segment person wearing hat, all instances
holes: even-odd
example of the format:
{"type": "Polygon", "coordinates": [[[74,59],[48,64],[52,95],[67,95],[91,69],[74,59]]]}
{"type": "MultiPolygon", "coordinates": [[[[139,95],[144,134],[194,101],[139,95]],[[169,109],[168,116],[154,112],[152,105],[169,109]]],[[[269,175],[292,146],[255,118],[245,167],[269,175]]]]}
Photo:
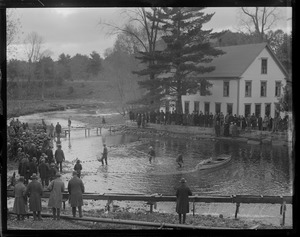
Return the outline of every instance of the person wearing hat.
{"type": "Polygon", "coordinates": [[[104,145],[103,143],[103,151],[101,160],[102,164],[103,165],[104,165],[104,161],[102,160],[106,160],[105,161],[106,166],[108,164],[107,161],[108,150],[105,143],[104,145]]]}
{"type": "Polygon", "coordinates": [[[17,183],[15,184],[14,189],[14,193],[15,199],[14,201],[13,212],[17,214],[17,220],[20,220],[20,215],[21,217],[21,219],[24,220],[24,215],[28,214],[27,213],[27,197],[25,196],[26,190],[26,188],[24,184],[24,177],[22,176],[21,175],[17,183]]]}
{"type": "Polygon", "coordinates": [[[76,208],[78,208],[79,216],[80,217],[82,217],[82,212],[83,200],[82,195],[84,192],[85,188],[83,183],[81,179],[77,176],[77,172],[75,171],[73,171],[73,176],[68,183],[69,201],[72,208],[72,213],[74,218],[76,215],[76,208]]]}
{"type": "Polygon", "coordinates": [[[54,138],[54,126],[52,122],[49,129],[49,136],[52,138],[54,138]]]}
{"type": "Polygon", "coordinates": [[[40,164],[40,161],[42,157],[42,146],[37,146],[36,159],[37,157],[37,163],[40,164]]]}
{"type": "Polygon", "coordinates": [[[49,145],[46,150],[45,153],[48,157],[49,164],[50,163],[54,162],[54,159],[52,147],[49,145]]]}
{"type": "Polygon", "coordinates": [[[55,179],[51,181],[47,189],[50,191],[50,195],[48,205],[48,207],[52,208],[53,215],[53,219],[56,220],[60,220],[60,211],[62,207],[63,193],[65,189],[65,187],[64,182],[60,179],[61,175],[58,171],[55,176],[55,179]]]}
{"type": "Polygon", "coordinates": [[[155,152],[152,146],[151,147],[150,145],[148,154],[149,156],[149,161],[151,165],[152,159],[154,160],[155,158],[155,152]]]}
{"type": "Polygon", "coordinates": [[[48,186],[49,182],[48,177],[49,172],[49,168],[48,164],[45,163],[45,159],[43,158],[41,158],[41,162],[39,166],[38,167],[39,174],[41,179],[41,182],[43,187],[48,186]]]}
{"type": "Polygon", "coordinates": [[[50,182],[55,179],[56,175],[56,174],[58,171],[56,168],[55,163],[51,163],[50,166],[49,171],[48,175],[49,173],[49,180],[50,182]]]}
{"type": "Polygon", "coordinates": [[[55,131],[57,135],[57,139],[59,142],[60,138],[60,135],[62,131],[61,125],[60,125],[58,121],[57,124],[55,128],[55,131]]]}
{"type": "Polygon", "coordinates": [[[41,198],[43,194],[43,188],[41,183],[37,180],[38,178],[36,174],[35,173],[30,177],[32,181],[28,184],[26,191],[26,195],[29,196],[29,208],[33,213],[33,219],[36,220],[42,220],[41,216],[41,212],[42,208],[41,198]]]}
{"type": "Polygon", "coordinates": [[[190,189],[186,184],[186,180],[183,178],[181,178],[180,182],[180,186],[177,188],[176,193],[176,212],[178,213],[179,217],[179,221],[180,225],[181,223],[185,224],[186,217],[186,213],[189,213],[189,201],[188,197],[192,195],[192,193],[190,189]],[[182,217],[184,218],[181,218],[182,217]]]}
{"type": "Polygon", "coordinates": [[[55,159],[57,163],[58,166],[59,164],[60,172],[62,172],[62,162],[65,161],[65,158],[63,150],[62,151],[61,146],[59,143],[57,146],[57,150],[55,152],[55,159]]]}
{"type": "Polygon", "coordinates": [[[29,174],[30,170],[29,169],[29,161],[26,155],[25,155],[19,163],[18,171],[19,175],[24,177],[24,184],[26,185],[28,182],[29,176],[30,178],[29,174]]]}
{"type": "Polygon", "coordinates": [[[80,178],[81,174],[82,166],[80,163],[80,162],[79,158],[76,162],[76,165],[75,163],[74,169],[77,173],[78,178],[80,178]]]}
{"type": "Polygon", "coordinates": [[[29,177],[32,176],[33,173],[37,173],[37,165],[36,161],[37,161],[36,157],[33,157],[29,162],[29,177]]]}

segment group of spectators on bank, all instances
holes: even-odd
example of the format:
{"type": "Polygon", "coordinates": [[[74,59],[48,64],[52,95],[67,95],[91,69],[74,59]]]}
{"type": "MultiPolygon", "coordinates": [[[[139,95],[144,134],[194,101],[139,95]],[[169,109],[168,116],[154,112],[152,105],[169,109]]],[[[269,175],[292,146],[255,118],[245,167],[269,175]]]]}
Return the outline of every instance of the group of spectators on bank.
{"type": "Polygon", "coordinates": [[[215,128],[216,134],[217,136],[221,134],[225,136],[232,134],[232,128],[234,134],[236,130],[246,130],[244,129],[253,130],[270,131],[274,132],[287,130],[288,126],[288,118],[287,114],[283,119],[278,115],[274,118],[269,115],[265,115],[263,118],[261,115],[256,116],[254,113],[251,115],[246,116],[240,115],[239,116],[228,113],[225,116],[222,112],[213,114],[211,113],[194,112],[189,114],[183,113],[178,113],[175,111],[170,112],[159,111],[155,111],[139,113],[129,112],[129,119],[132,121],[136,121],[138,128],[145,127],[147,123],[151,123],[169,125],[197,126],[204,127],[208,127],[215,128]]]}
{"type": "MultiPolygon", "coordinates": [[[[65,190],[65,186],[62,180],[60,179],[62,170],[62,163],[65,159],[64,153],[61,147],[60,136],[61,128],[59,124],[55,127],[57,149],[53,152],[54,132],[54,127],[52,123],[48,128],[44,120],[39,124],[35,124],[31,127],[26,123],[22,123],[17,119],[12,119],[8,126],[8,158],[13,161],[18,162],[18,171],[19,179],[14,172],[10,185],[14,189],[15,200],[13,210],[17,215],[18,220],[24,219],[24,217],[27,213],[28,209],[27,204],[27,198],[29,198],[29,208],[33,213],[33,220],[41,220],[41,213],[42,209],[41,198],[44,191],[50,191],[48,207],[52,208],[53,219],[60,220],[60,211],[62,204],[62,194],[65,190]]],[[[78,159],[73,170],[73,178],[69,181],[68,186],[69,198],[72,209],[73,216],[76,216],[76,207],[78,207],[79,215],[82,218],[82,212],[81,208],[83,204],[82,195],[84,191],[84,186],[80,176],[82,167],[78,159]]],[[[70,119],[67,124],[70,126],[70,119]]]]}

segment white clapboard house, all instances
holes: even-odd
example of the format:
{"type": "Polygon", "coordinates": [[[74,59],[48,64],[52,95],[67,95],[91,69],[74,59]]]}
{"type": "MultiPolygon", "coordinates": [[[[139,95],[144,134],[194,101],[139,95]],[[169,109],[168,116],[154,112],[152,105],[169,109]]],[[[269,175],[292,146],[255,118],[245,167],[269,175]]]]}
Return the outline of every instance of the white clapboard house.
{"type": "Polygon", "coordinates": [[[187,95],[182,96],[183,110],[186,113],[192,113],[193,111],[211,112],[214,114],[217,112],[230,113],[238,115],[259,114],[263,117],[266,114],[274,117],[277,112],[276,105],[280,96],[282,96],[283,88],[286,84],[287,72],[266,43],[254,44],[228,46],[218,48],[227,53],[213,59],[213,61],[206,66],[215,66],[215,70],[209,73],[198,75],[209,81],[213,85],[210,89],[211,95],[201,95],[200,93],[187,95]]]}

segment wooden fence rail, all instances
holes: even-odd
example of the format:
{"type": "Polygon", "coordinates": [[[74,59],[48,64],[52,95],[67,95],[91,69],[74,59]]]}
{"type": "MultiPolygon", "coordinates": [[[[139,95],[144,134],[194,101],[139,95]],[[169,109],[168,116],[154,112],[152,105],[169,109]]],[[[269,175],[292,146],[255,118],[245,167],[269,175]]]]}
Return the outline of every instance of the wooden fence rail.
{"type": "MultiPolygon", "coordinates": [[[[281,204],[284,202],[287,204],[292,204],[292,196],[265,196],[243,195],[221,196],[201,196],[195,195],[197,196],[190,196],[189,199],[190,202],[216,203],[250,203],[281,204]]],[[[83,193],[83,199],[90,200],[107,200],[126,201],[124,200],[131,201],[137,201],[160,202],[176,202],[176,196],[149,195],[142,195],[120,194],[113,194],[105,193],[101,194],[93,193],[83,193]]],[[[12,190],[7,190],[7,197],[14,197],[12,190]]],[[[43,198],[49,198],[49,191],[43,191],[43,198]]],[[[69,194],[64,191],[63,196],[64,199],[68,199],[69,194]]]]}
{"type": "MultiPolygon", "coordinates": [[[[195,203],[199,202],[206,203],[236,203],[235,217],[236,219],[239,212],[239,208],[241,203],[248,204],[258,203],[265,204],[280,204],[280,214],[282,217],[282,225],[284,225],[285,221],[286,204],[292,204],[292,196],[265,196],[243,195],[221,196],[190,196],[189,201],[193,203],[193,215],[195,215],[195,203]]],[[[107,200],[107,207],[113,201],[143,201],[150,205],[150,212],[154,211],[153,210],[153,206],[155,206],[157,202],[176,202],[176,196],[164,196],[156,194],[152,195],[144,195],[134,194],[136,195],[128,194],[110,194],[102,193],[104,194],[88,193],[83,193],[83,199],[90,200],[107,200]]],[[[67,201],[69,196],[68,192],[64,192],[63,195],[63,206],[65,209],[65,201],[67,201]]],[[[46,190],[43,194],[43,198],[49,198],[50,192],[46,190]]],[[[14,197],[12,190],[7,190],[7,197],[14,197]]]]}

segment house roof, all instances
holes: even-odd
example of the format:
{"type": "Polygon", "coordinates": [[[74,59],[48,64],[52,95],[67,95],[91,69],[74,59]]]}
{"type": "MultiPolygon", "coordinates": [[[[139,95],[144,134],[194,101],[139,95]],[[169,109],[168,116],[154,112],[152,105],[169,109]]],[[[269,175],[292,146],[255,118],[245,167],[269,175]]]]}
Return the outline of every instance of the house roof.
{"type": "Polygon", "coordinates": [[[267,43],[261,43],[257,44],[237,45],[231,46],[219,47],[215,47],[225,52],[225,54],[219,56],[213,59],[211,63],[205,64],[205,66],[215,66],[215,70],[209,73],[205,73],[200,76],[203,77],[207,77],[211,78],[218,77],[240,77],[246,70],[263,49],[267,46],[267,43]]]}
{"type": "MultiPolygon", "coordinates": [[[[213,66],[216,68],[211,72],[198,75],[198,76],[206,78],[238,78],[242,76],[242,75],[261,52],[262,50],[266,48],[274,60],[282,71],[287,77],[288,73],[272,51],[266,42],[263,43],[253,44],[238,45],[219,47],[215,48],[221,50],[225,53],[215,58],[209,63],[203,64],[204,67],[213,66]]],[[[157,50],[163,50],[166,46],[165,42],[162,40],[157,43],[157,50]]],[[[170,72],[163,75],[174,75],[170,72]]]]}

